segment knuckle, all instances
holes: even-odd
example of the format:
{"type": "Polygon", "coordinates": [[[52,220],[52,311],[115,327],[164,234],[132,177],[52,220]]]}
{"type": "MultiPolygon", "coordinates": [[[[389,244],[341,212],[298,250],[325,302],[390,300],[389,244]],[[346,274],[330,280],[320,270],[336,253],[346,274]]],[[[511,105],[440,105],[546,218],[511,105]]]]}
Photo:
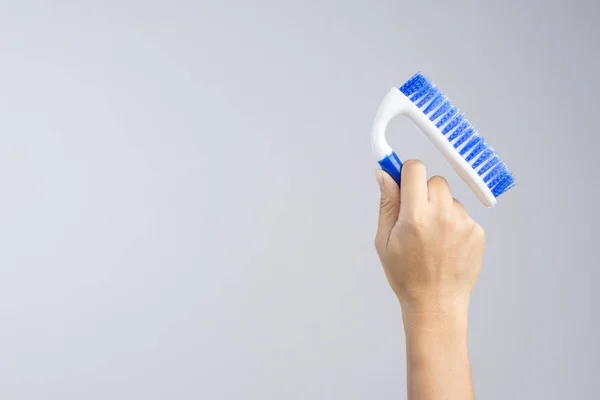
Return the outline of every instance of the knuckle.
{"type": "Polygon", "coordinates": [[[425,217],[421,214],[416,212],[408,212],[403,219],[404,224],[413,232],[422,231],[426,226],[426,221],[425,217]]]}
{"type": "Polygon", "coordinates": [[[480,224],[476,223],[474,223],[473,230],[473,235],[478,239],[482,241],[485,241],[486,237],[486,233],[484,229],[480,224]]]}
{"type": "Polygon", "coordinates": [[[386,214],[390,212],[394,207],[394,205],[390,199],[386,198],[382,198],[380,201],[380,214],[386,214]]]}
{"type": "Polygon", "coordinates": [[[438,221],[441,225],[446,226],[452,226],[456,225],[456,219],[453,213],[447,211],[443,211],[439,213],[438,217],[438,221]]]}
{"type": "Polygon", "coordinates": [[[466,210],[463,205],[460,201],[454,198],[453,200],[453,204],[454,206],[459,212],[464,213],[466,212],[466,210]]]}
{"type": "Polygon", "coordinates": [[[444,177],[437,175],[435,176],[434,176],[429,179],[429,183],[433,185],[440,186],[448,186],[448,182],[447,181],[444,177]]]}

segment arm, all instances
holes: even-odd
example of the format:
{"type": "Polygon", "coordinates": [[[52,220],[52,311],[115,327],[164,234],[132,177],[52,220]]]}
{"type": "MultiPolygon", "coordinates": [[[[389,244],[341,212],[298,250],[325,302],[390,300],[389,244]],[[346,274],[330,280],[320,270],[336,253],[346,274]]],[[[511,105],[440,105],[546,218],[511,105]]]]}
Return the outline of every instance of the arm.
{"type": "Polygon", "coordinates": [[[452,198],[447,182],[442,177],[434,177],[427,182],[424,165],[417,161],[409,161],[403,165],[401,189],[385,172],[378,171],[377,176],[381,189],[381,201],[379,223],[375,245],[389,282],[400,302],[406,337],[408,400],[465,400],[474,399],[474,393],[467,344],[468,312],[470,296],[480,272],[485,244],[484,230],[470,218],[460,203],[452,198]]]}
{"type": "Polygon", "coordinates": [[[408,398],[412,400],[458,399],[465,400],[474,398],[473,389],[467,343],[467,319],[466,312],[459,310],[433,310],[417,315],[408,315],[405,311],[403,316],[406,339],[408,398]]]}

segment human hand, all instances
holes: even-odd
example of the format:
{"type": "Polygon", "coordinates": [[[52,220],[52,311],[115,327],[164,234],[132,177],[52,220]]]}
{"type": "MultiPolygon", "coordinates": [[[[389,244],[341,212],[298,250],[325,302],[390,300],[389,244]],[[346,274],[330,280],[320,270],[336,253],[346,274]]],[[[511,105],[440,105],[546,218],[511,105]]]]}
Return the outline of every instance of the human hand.
{"type": "Polygon", "coordinates": [[[401,303],[403,314],[420,315],[437,315],[458,314],[466,316],[470,297],[481,270],[485,243],[485,233],[481,226],[472,220],[462,205],[452,197],[448,184],[444,178],[437,176],[427,180],[425,166],[419,161],[407,161],[402,168],[401,189],[385,171],[377,170],[377,179],[381,189],[380,213],[375,245],[389,282],[401,303]]]}

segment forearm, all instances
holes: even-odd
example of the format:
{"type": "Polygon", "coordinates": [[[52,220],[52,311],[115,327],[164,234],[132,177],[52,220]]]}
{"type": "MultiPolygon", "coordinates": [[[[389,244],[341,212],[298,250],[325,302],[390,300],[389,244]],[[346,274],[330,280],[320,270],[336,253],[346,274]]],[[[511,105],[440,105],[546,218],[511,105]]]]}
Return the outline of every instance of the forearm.
{"type": "Polygon", "coordinates": [[[482,266],[485,246],[485,232],[481,226],[471,219],[462,204],[452,197],[447,181],[441,177],[435,176],[428,180],[426,170],[421,162],[408,160],[402,167],[401,186],[389,175],[379,171],[377,175],[381,193],[379,220],[375,245],[389,283],[400,301],[406,334],[407,354],[408,400],[473,400],[474,395],[468,351],[467,336],[468,305],[482,266]]]}
{"type": "Polygon", "coordinates": [[[403,317],[406,335],[407,369],[408,400],[472,400],[474,396],[467,342],[468,320],[467,312],[462,310],[449,312],[437,310],[433,312],[404,312],[403,317]]]}

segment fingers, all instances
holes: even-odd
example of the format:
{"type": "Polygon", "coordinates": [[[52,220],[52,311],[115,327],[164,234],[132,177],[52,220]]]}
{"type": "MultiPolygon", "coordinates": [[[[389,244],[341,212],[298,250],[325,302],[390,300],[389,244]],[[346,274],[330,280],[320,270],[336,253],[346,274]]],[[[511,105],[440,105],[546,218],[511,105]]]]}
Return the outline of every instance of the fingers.
{"type": "Polygon", "coordinates": [[[391,176],[381,170],[377,170],[375,174],[381,190],[380,209],[378,227],[376,241],[380,244],[385,244],[387,243],[392,230],[397,221],[400,208],[400,190],[397,184],[391,176]]]}
{"type": "MultiPolygon", "coordinates": [[[[449,185],[446,179],[440,176],[435,176],[427,181],[427,172],[425,167],[421,161],[415,160],[409,160],[403,164],[402,171],[400,197],[402,203],[401,212],[412,212],[421,210],[428,205],[432,205],[436,207],[441,207],[445,209],[455,208],[460,215],[468,215],[462,204],[453,198],[449,185]]],[[[394,225],[400,210],[400,202],[396,201],[398,208],[394,210],[394,225]]],[[[390,232],[393,225],[389,227],[390,232]]]]}
{"type": "Polygon", "coordinates": [[[401,197],[403,206],[403,210],[409,211],[417,209],[428,203],[428,193],[426,169],[422,162],[414,160],[410,160],[405,162],[402,168],[401,185],[401,197]]]}
{"type": "Polygon", "coordinates": [[[453,199],[448,183],[444,177],[438,176],[434,176],[427,181],[428,195],[429,203],[440,206],[444,207],[448,207],[452,205],[453,199]]]}

